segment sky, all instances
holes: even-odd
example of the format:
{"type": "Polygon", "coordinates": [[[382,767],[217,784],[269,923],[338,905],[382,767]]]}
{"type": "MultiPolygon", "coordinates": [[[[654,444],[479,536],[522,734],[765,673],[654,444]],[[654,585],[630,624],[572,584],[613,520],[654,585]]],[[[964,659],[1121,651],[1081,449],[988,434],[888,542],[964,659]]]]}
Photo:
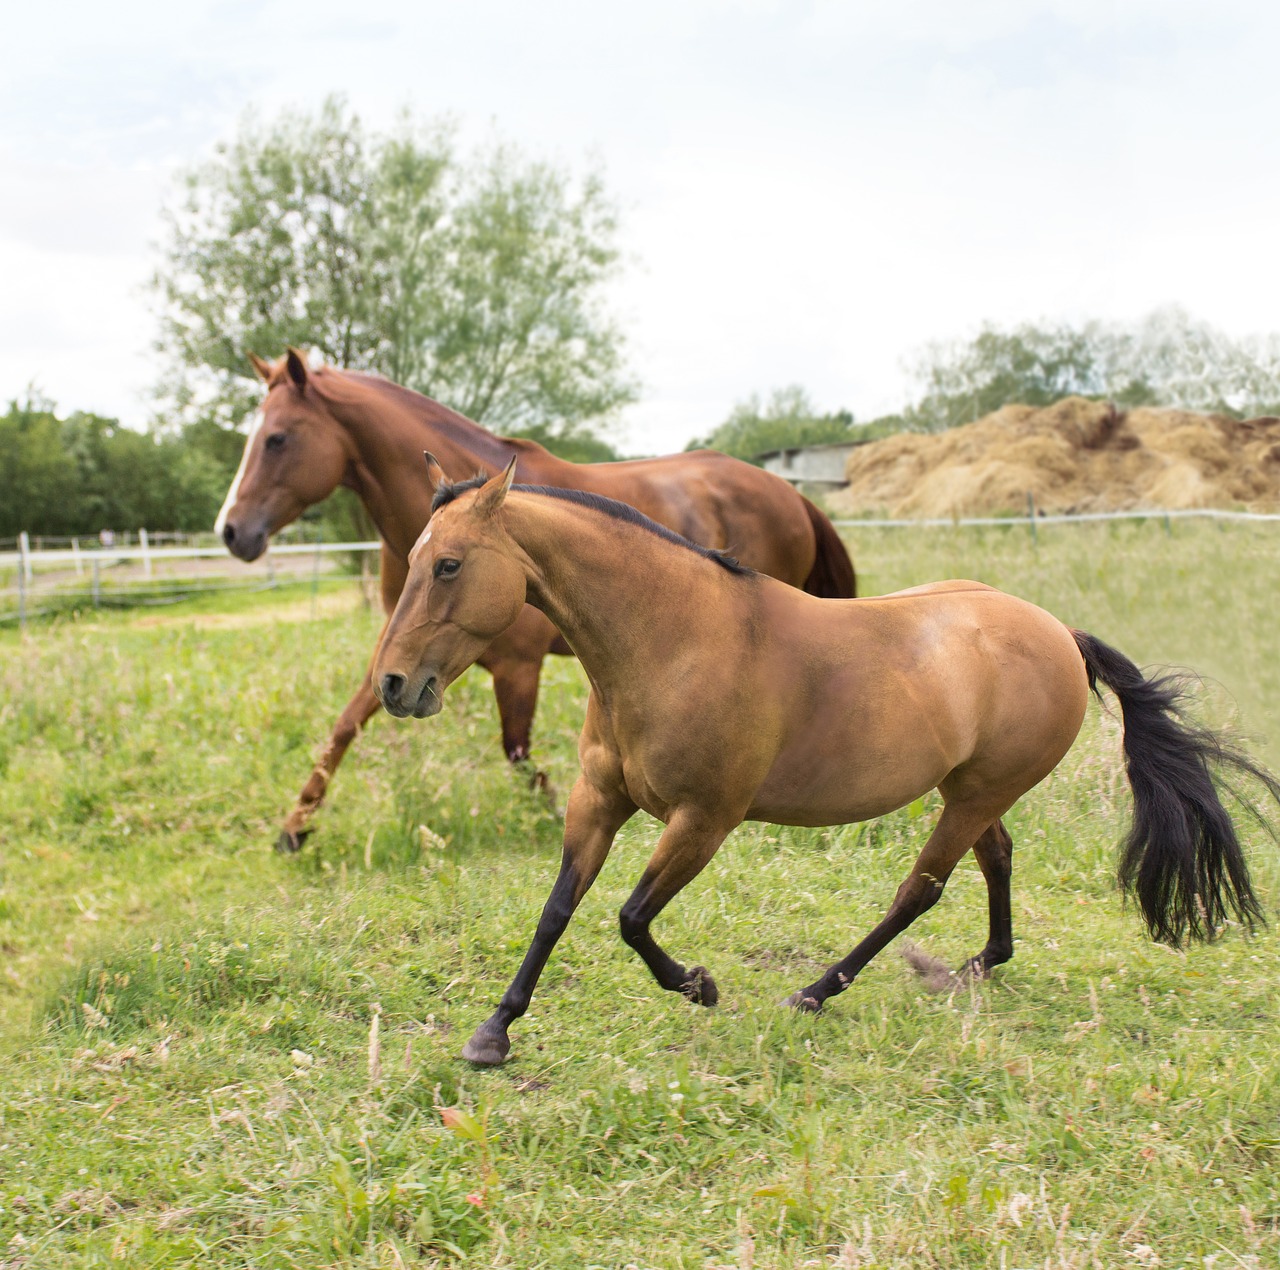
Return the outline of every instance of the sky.
{"type": "Polygon", "coordinates": [[[465,145],[498,136],[578,171],[598,161],[621,208],[624,269],[610,289],[642,395],[621,419],[625,448],[660,453],[710,430],[750,393],[801,383],[821,409],[847,408],[863,420],[904,405],[910,392],[909,364],[924,344],[968,338],[985,322],[1132,320],[1170,302],[1235,336],[1279,330],[1280,78],[1274,72],[1280,8],[1248,2],[970,0],[965,5],[916,0],[651,0],[647,3],[391,0],[121,4],[28,5],[7,14],[0,96],[0,402],[36,387],[62,410],[89,409],[144,426],[161,365],[148,283],[176,175],[209,155],[249,114],[263,118],[340,93],[374,130],[391,124],[400,110],[457,119],[465,145]]]}

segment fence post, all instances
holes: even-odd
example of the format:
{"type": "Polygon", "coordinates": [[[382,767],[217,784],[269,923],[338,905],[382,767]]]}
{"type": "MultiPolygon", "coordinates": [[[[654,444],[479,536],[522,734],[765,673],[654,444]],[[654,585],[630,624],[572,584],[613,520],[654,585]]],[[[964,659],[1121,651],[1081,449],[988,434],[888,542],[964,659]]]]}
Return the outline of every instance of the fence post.
{"type": "Polygon", "coordinates": [[[144,576],[149,580],[152,576],[152,563],[149,548],[149,541],[147,531],[143,528],[139,530],[139,542],[143,558],[144,570],[144,576]]]}
{"type": "Polygon", "coordinates": [[[31,582],[33,578],[33,569],[30,554],[30,543],[28,533],[20,530],[19,539],[19,553],[21,557],[21,568],[27,582],[31,582]]]}
{"type": "Polygon", "coordinates": [[[76,575],[78,577],[83,577],[83,562],[78,537],[72,537],[72,546],[76,575]]]}
{"type": "Polygon", "coordinates": [[[18,595],[19,625],[20,630],[25,631],[26,625],[26,590],[28,578],[29,560],[29,541],[26,531],[20,531],[18,544],[20,559],[17,573],[18,595]]]}
{"type": "Polygon", "coordinates": [[[100,608],[100,562],[99,558],[96,554],[92,561],[92,598],[94,610],[100,608]]]}

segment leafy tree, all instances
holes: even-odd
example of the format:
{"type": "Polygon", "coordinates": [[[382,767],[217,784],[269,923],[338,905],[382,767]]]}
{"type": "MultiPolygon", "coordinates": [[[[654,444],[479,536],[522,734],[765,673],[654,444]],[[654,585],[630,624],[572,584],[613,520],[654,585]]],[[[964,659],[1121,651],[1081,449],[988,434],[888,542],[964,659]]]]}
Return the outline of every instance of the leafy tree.
{"type": "Polygon", "coordinates": [[[818,412],[805,390],[796,384],[772,391],[766,403],[757,393],[735,405],[727,420],[705,436],[690,442],[687,449],[710,448],[753,462],[762,454],[778,449],[843,441],[861,436],[861,430],[855,433],[853,415],[846,411],[824,414],[818,412]]]}
{"type": "Polygon", "coordinates": [[[931,431],[966,423],[1012,402],[1042,406],[1070,394],[1115,399],[1120,405],[1160,405],[1240,415],[1274,413],[1280,404],[1280,336],[1235,340],[1173,307],[1156,311],[1132,326],[1091,322],[1081,325],[1020,326],[1007,331],[988,325],[969,343],[928,346],[913,368],[920,395],[902,416],[906,427],[931,431]]]}
{"type": "Polygon", "coordinates": [[[449,127],[403,119],[393,135],[370,135],[340,101],[331,98],[316,116],[289,114],[262,128],[249,124],[209,162],[187,174],[183,204],[169,212],[163,260],[155,275],[162,333],[158,346],[170,363],[161,391],[178,420],[206,419],[235,427],[261,395],[244,356],[249,349],[270,356],[288,344],[313,348],[334,365],[375,371],[437,398],[500,433],[538,428],[550,436],[581,431],[588,421],[603,419],[635,395],[622,366],[622,337],[602,305],[601,290],[616,268],[615,213],[596,172],[577,182],[554,165],[531,161],[502,145],[466,162],[457,157],[449,127]]]}
{"type": "Polygon", "coordinates": [[[12,403],[0,420],[0,467],[6,475],[0,491],[0,537],[13,537],[21,530],[44,535],[90,535],[103,528],[208,529],[225,492],[226,478],[222,466],[186,437],[159,437],[121,427],[116,420],[79,412],[59,420],[50,402],[12,403]]]}
{"type": "Polygon", "coordinates": [[[31,391],[24,403],[11,402],[7,413],[0,417],[0,470],[4,475],[0,496],[0,537],[14,537],[23,530],[35,533],[56,533],[64,509],[75,488],[76,469],[62,442],[61,426],[53,413],[52,405],[31,391]]]}

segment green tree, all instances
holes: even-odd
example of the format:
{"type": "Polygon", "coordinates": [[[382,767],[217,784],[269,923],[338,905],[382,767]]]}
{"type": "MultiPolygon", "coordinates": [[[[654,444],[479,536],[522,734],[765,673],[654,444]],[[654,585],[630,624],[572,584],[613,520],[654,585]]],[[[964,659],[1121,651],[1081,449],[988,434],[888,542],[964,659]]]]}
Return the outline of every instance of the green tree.
{"type": "Polygon", "coordinates": [[[968,343],[928,345],[912,367],[919,396],[902,417],[906,427],[933,432],[973,420],[1010,403],[1044,405],[1070,394],[1112,399],[1123,405],[1159,405],[1243,415],[1274,413],[1280,405],[1280,336],[1234,339],[1174,307],[1156,310],[1136,324],[1022,325],[1007,331],[988,324],[968,343]]]}
{"type": "Polygon", "coordinates": [[[77,469],[63,442],[61,425],[54,414],[52,404],[31,390],[25,402],[11,402],[7,413],[0,417],[0,472],[4,475],[0,489],[0,537],[12,538],[22,531],[54,534],[64,532],[65,510],[75,493],[77,469]]]}
{"type": "Polygon", "coordinates": [[[458,159],[449,127],[404,119],[391,135],[371,135],[340,101],[331,98],[316,116],[288,114],[262,128],[248,124],[207,163],[186,175],[184,200],[167,216],[167,241],[154,280],[168,371],[160,390],[173,419],[237,426],[261,394],[244,354],[274,355],[287,344],[313,348],[335,366],[372,370],[437,398],[496,431],[572,433],[609,416],[635,393],[623,369],[621,333],[604,308],[601,291],[618,264],[615,213],[596,172],[576,181],[565,171],[502,146],[465,161],[458,159]]]}
{"type": "Polygon", "coordinates": [[[103,528],[208,529],[226,489],[225,469],[188,436],[157,436],[121,427],[116,420],[80,411],[60,420],[50,402],[30,400],[12,404],[0,420],[0,468],[6,477],[0,488],[0,537],[13,537],[23,529],[34,535],[90,535],[103,528]]]}
{"type": "Polygon", "coordinates": [[[826,414],[818,412],[805,390],[796,384],[773,391],[766,402],[757,393],[735,405],[727,420],[708,434],[691,442],[687,449],[710,448],[753,462],[762,454],[778,449],[845,441],[861,435],[861,430],[855,432],[853,415],[845,410],[826,414]]]}

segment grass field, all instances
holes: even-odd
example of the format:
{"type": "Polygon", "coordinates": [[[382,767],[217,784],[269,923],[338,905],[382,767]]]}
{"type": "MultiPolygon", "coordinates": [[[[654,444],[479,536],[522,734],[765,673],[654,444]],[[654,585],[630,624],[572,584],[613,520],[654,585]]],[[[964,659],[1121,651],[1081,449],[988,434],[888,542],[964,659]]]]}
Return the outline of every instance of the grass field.
{"type": "MultiPolygon", "coordinates": [[[[503,1069],[474,1071],[455,1056],[517,967],[558,864],[559,823],[501,760],[487,676],[472,671],[430,724],[378,720],[354,749],[307,851],[289,860],[269,851],[277,827],[368,653],[378,621],[349,599],[283,592],[211,605],[50,625],[0,640],[0,1267],[444,1266],[618,1268],[1275,1266],[1280,1263],[1280,1071],[1276,929],[1177,954],[1149,943],[1113,888],[1113,856],[1128,811],[1115,723],[1096,708],[1067,761],[1012,812],[1016,956],[990,983],[931,996],[892,948],[819,1017],[793,1017],[776,1003],[853,944],[881,914],[931,825],[932,800],[871,825],[819,831],[744,826],[658,924],[660,937],[680,960],[706,962],[721,988],[720,1008],[702,1012],[660,991],[617,935],[616,916],[656,838],[653,821],[633,820],[550,964],[503,1069]]],[[[1256,752],[1280,762],[1280,645],[1273,609],[1280,540],[1273,527],[1152,524],[1025,530],[863,531],[854,544],[865,590],[878,592],[942,576],[975,576],[1033,599],[1143,661],[1180,661],[1209,675],[1204,712],[1258,737],[1256,752]]],[[[549,661],[535,741],[557,787],[570,784],[585,684],[575,662],[549,661]]],[[[985,887],[970,859],[914,934],[955,964],[985,942],[985,887]]],[[[1280,902],[1280,848],[1251,829],[1255,880],[1269,912],[1280,902]]]]}

